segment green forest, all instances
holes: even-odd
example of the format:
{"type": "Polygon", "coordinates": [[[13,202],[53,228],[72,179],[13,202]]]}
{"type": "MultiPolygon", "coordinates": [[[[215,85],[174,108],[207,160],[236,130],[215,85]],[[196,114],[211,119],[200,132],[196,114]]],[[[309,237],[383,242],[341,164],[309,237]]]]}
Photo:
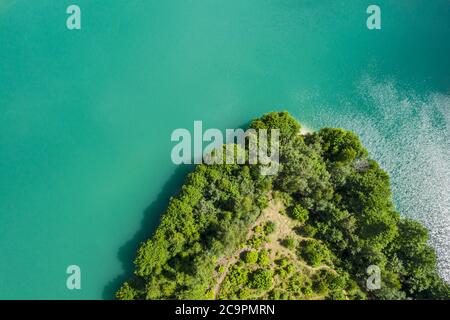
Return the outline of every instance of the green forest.
{"type": "Polygon", "coordinates": [[[116,293],[117,299],[329,299],[337,300],[354,299],[450,299],[450,288],[436,273],[436,253],[428,244],[428,232],[420,223],[402,217],[393,204],[388,174],[373,160],[354,133],[339,128],[325,128],[309,134],[300,134],[301,124],[287,112],[272,112],[252,121],[250,129],[280,129],[280,165],[277,175],[261,176],[259,165],[231,164],[197,165],[194,171],[188,175],[178,195],[170,199],[166,212],[162,214],[159,226],[150,238],[140,246],[135,259],[135,271],[116,293]],[[380,282],[376,288],[368,288],[369,266],[375,266],[379,272],[380,282]]]}

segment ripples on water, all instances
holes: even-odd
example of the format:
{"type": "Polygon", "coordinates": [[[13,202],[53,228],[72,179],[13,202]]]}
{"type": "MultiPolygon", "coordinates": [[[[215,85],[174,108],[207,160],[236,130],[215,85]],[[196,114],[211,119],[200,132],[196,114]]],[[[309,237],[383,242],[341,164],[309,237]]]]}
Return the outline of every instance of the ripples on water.
{"type": "MultiPolygon", "coordinates": [[[[393,81],[380,83],[368,78],[362,81],[357,91],[360,99],[368,110],[366,114],[352,112],[351,101],[341,101],[342,105],[347,105],[346,111],[339,113],[321,112],[316,122],[324,125],[342,127],[358,133],[371,154],[391,176],[391,184],[395,202],[402,215],[418,220],[429,229],[431,245],[436,249],[438,258],[438,271],[446,281],[450,283],[450,125],[450,95],[435,93],[420,95],[401,88],[393,81]]],[[[328,106],[320,109],[329,110],[328,106]]]]}

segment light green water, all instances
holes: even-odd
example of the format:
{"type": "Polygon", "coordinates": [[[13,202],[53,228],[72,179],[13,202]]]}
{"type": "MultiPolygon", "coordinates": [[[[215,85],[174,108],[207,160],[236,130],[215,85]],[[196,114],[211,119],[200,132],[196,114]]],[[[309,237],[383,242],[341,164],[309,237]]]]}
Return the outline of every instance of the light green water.
{"type": "Polygon", "coordinates": [[[189,168],[172,165],[170,134],[176,128],[193,128],[193,120],[202,120],[205,127],[236,128],[267,111],[289,110],[308,127],[341,126],[358,132],[372,155],[391,174],[396,203],[403,214],[424,222],[431,229],[432,243],[438,250],[440,272],[450,281],[450,109],[450,3],[446,0],[421,1],[417,0],[376,1],[382,10],[382,31],[369,31],[366,27],[366,8],[373,1],[230,0],[226,1],[186,0],[173,1],[71,0],[0,0],[0,298],[49,299],[108,299],[131,271],[131,262],[138,244],[151,234],[170,196],[175,194],[189,168]],[[82,31],[66,30],[66,6],[77,3],[82,9],[82,31]],[[82,274],[82,289],[71,291],[66,288],[66,266],[79,264],[82,274]]]}

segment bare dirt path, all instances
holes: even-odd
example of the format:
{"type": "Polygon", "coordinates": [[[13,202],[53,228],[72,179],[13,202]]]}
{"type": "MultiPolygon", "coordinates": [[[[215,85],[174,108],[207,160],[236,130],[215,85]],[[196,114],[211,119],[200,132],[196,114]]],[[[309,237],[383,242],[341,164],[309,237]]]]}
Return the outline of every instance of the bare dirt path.
{"type": "MultiPolygon", "coordinates": [[[[219,275],[216,283],[213,290],[214,294],[214,299],[217,299],[220,288],[223,281],[228,273],[230,266],[236,263],[240,257],[242,253],[251,249],[250,247],[245,247],[237,250],[229,257],[223,257],[218,260],[217,263],[219,267],[222,266],[224,267],[224,271],[219,275]]],[[[263,221],[267,220],[267,217],[280,212],[283,208],[283,205],[279,202],[274,201],[271,194],[268,195],[269,203],[267,208],[263,210],[261,214],[251,226],[246,236],[246,240],[249,240],[254,234],[254,228],[258,225],[260,225],[263,221]]]]}
{"type": "MultiPolygon", "coordinates": [[[[269,237],[269,241],[262,246],[262,248],[271,249],[270,257],[272,261],[275,260],[276,255],[280,256],[283,255],[291,259],[304,268],[314,272],[321,269],[333,269],[326,265],[322,265],[317,267],[313,267],[300,260],[295,252],[283,246],[281,241],[289,237],[293,238],[298,242],[305,240],[314,240],[316,239],[299,236],[294,230],[297,225],[296,222],[284,214],[282,214],[285,208],[281,201],[274,200],[270,192],[268,196],[269,202],[268,207],[262,211],[260,215],[252,225],[251,225],[246,237],[246,240],[251,239],[255,233],[254,228],[269,221],[274,222],[276,226],[275,230],[269,237]]],[[[216,273],[217,280],[213,289],[214,299],[218,298],[221,286],[229,271],[230,267],[236,263],[239,260],[242,253],[252,249],[250,246],[246,246],[237,250],[230,256],[225,256],[218,259],[217,264],[218,267],[223,267],[224,271],[220,273],[216,273]]]]}

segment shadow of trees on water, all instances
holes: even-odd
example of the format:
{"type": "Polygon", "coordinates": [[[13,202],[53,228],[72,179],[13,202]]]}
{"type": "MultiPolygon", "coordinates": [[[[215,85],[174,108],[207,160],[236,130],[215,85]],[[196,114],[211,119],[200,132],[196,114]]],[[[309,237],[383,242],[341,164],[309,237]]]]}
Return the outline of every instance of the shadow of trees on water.
{"type": "MultiPolygon", "coordinates": [[[[125,281],[129,280],[133,276],[133,272],[135,267],[133,262],[140,244],[151,237],[158,226],[160,218],[167,208],[170,197],[176,196],[179,192],[186,178],[187,174],[193,171],[195,167],[194,165],[182,165],[176,167],[175,171],[169,179],[163,186],[160,193],[157,195],[156,200],[152,203],[144,210],[140,228],[129,241],[124,244],[118,251],[118,259],[122,265],[123,273],[107,284],[103,291],[102,299],[114,299],[115,293],[125,281]]],[[[252,121],[248,121],[237,127],[246,130],[252,121]]],[[[226,134],[223,139],[227,139],[226,134]]]]}
{"type": "Polygon", "coordinates": [[[187,174],[194,170],[194,166],[190,165],[183,165],[177,167],[172,175],[169,179],[163,186],[160,193],[157,195],[156,200],[152,203],[144,210],[139,230],[135,233],[133,237],[122,246],[120,248],[118,252],[118,258],[122,266],[123,273],[107,284],[103,291],[102,299],[114,299],[115,293],[125,281],[131,278],[135,267],[133,262],[135,258],[137,250],[141,244],[152,236],[158,225],[161,216],[167,208],[170,197],[176,196],[179,192],[187,174]]]}

